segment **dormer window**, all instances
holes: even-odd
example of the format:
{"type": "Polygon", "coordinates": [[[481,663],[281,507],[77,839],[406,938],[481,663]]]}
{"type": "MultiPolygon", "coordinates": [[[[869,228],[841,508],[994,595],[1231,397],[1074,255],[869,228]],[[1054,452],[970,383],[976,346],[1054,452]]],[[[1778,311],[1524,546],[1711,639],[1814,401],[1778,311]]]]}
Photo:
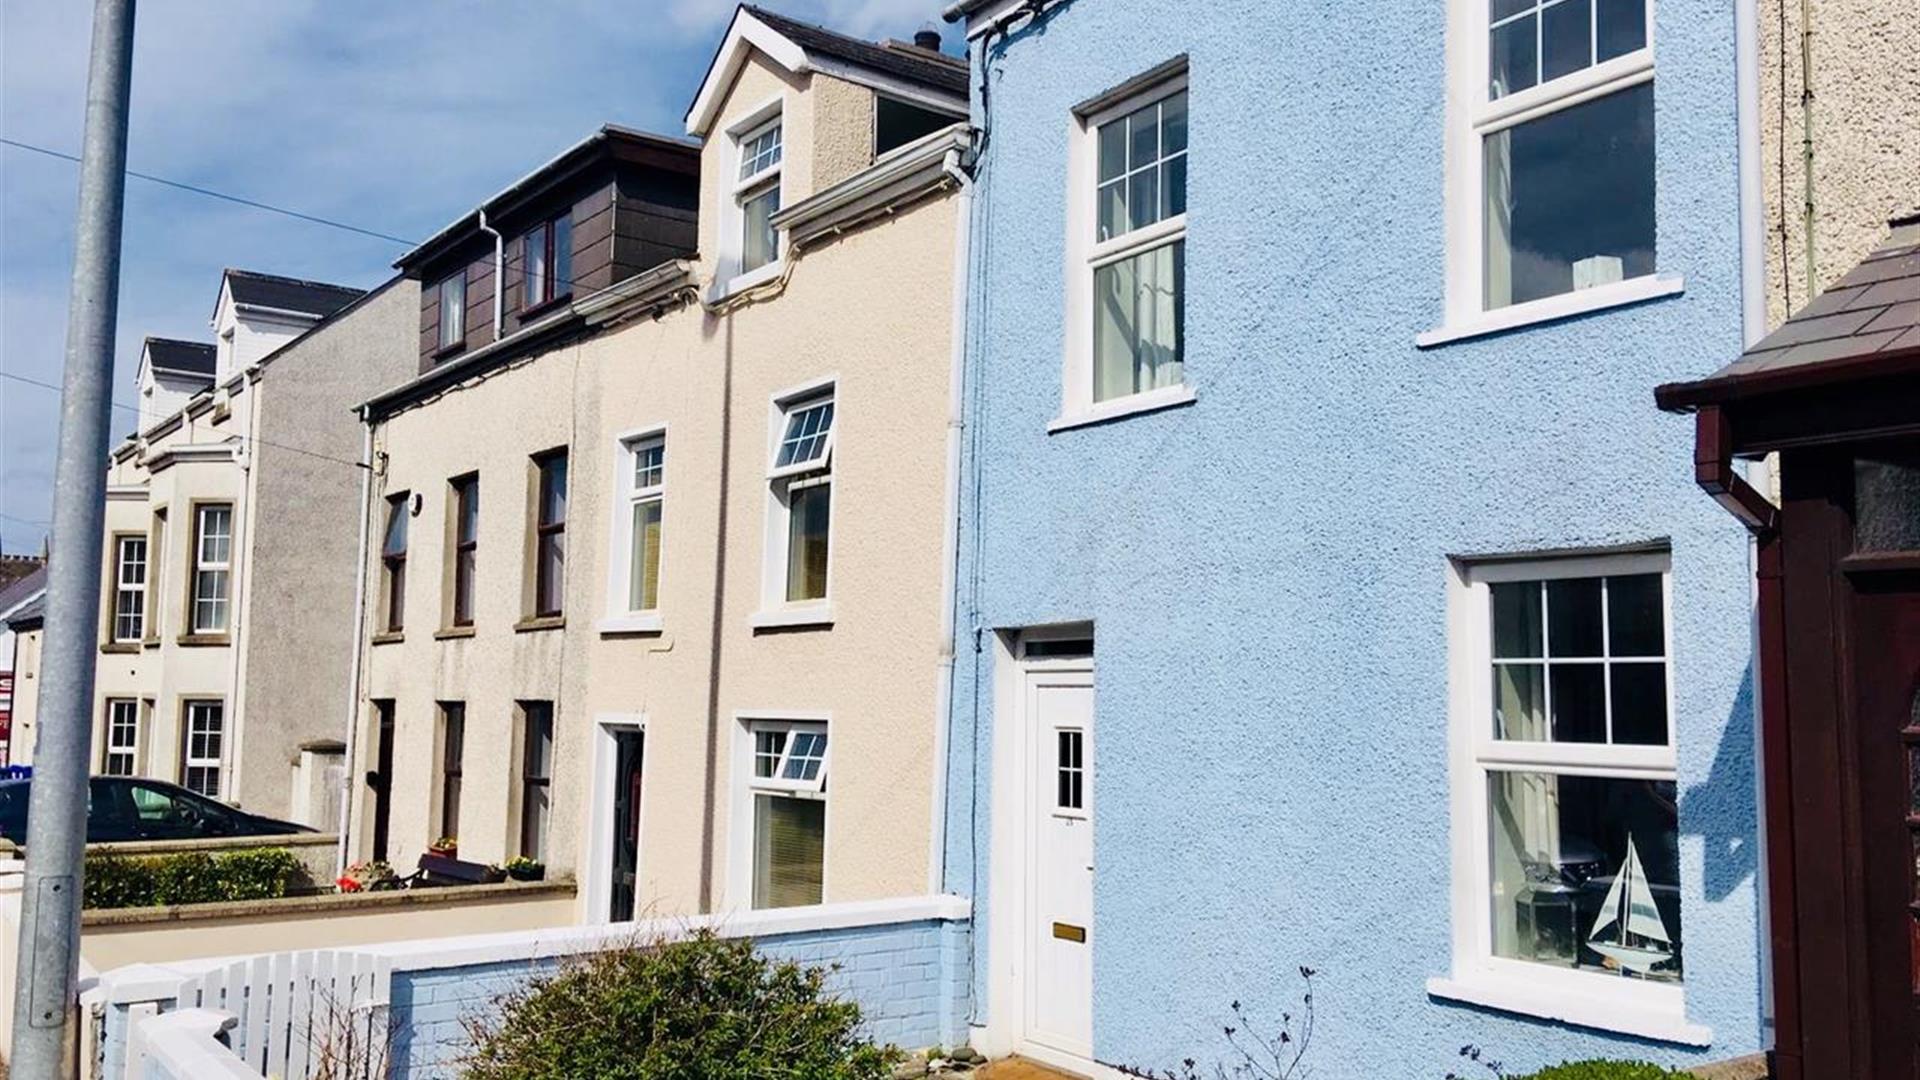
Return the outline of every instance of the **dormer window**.
{"type": "Polygon", "coordinates": [[[570,211],[530,230],[523,238],[522,312],[571,294],[572,289],[572,227],[570,211]]]}
{"type": "Polygon", "coordinates": [[[774,262],[779,256],[777,232],[770,220],[781,207],[780,170],[783,150],[781,118],[776,114],[772,120],[761,124],[737,138],[740,160],[734,192],[741,218],[740,274],[749,273],[774,262]]]}
{"type": "Polygon", "coordinates": [[[465,272],[463,268],[442,281],[439,286],[439,320],[438,349],[450,349],[463,344],[465,335],[464,318],[466,306],[466,289],[465,272]]]}

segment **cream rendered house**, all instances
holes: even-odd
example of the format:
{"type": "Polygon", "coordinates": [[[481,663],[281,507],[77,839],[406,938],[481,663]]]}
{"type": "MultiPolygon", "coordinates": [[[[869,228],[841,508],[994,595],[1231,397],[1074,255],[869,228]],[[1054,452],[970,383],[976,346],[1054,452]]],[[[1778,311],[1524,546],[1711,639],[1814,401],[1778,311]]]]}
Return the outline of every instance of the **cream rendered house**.
{"type": "Polygon", "coordinates": [[[687,116],[698,146],[608,128],[497,197],[401,262],[423,281],[422,375],[367,405],[380,469],[370,516],[366,664],[354,775],[371,774],[357,807],[356,850],[407,870],[434,837],[454,836],[462,859],[494,863],[525,855],[577,880],[583,921],[925,894],[933,871],[944,648],[943,583],[950,564],[955,260],[961,222],[966,67],[930,42],[874,44],[741,8],[687,116]],[[667,247],[667,193],[699,217],[680,254],[640,266],[625,246],[643,238],[667,247]],[[672,185],[674,148],[685,154],[685,188],[672,185]]]}
{"type": "MultiPolygon", "coordinates": [[[[349,407],[370,389],[402,376],[409,361],[404,340],[415,306],[413,283],[398,278],[374,292],[228,269],[212,317],[215,345],[148,339],[139,368],[141,426],[109,455],[92,769],[93,773],[165,779],[254,812],[330,828],[336,811],[343,759],[340,713],[352,655],[352,590],[362,435],[349,407]]],[[[16,718],[15,760],[31,762],[37,692],[20,696],[16,718]]]]}

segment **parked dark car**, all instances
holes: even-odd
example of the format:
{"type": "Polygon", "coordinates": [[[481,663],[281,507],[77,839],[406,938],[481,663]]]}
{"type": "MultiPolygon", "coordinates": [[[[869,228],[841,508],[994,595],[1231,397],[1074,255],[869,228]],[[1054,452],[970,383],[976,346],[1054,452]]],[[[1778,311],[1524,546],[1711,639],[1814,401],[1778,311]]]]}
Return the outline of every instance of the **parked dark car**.
{"type": "MultiPolygon", "coordinates": [[[[308,827],[252,814],[223,804],[167,782],[127,777],[93,777],[90,781],[87,842],[169,840],[308,833],[316,831],[308,827]]],[[[22,846],[26,843],[30,779],[0,780],[0,837],[22,846]]]]}

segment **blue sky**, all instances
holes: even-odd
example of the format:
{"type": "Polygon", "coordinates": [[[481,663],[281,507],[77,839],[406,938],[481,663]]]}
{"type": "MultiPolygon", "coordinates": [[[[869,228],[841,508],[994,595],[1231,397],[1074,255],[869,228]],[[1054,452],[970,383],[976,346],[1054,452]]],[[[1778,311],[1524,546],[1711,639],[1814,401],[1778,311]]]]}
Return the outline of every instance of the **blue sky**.
{"type": "MultiPolygon", "coordinates": [[[[685,108],[735,5],[725,0],[545,0],[533,5],[476,0],[144,0],[137,15],[129,168],[409,238],[422,238],[606,121],[679,135],[685,108]]],[[[131,404],[140,340],[148,334],[210,341],[209,319],[223,266],[240,267],[365,287],[384,280],[400,246],[130,179],[127,194],[114,398],[131,404]]],[[[0,146],[0,370],[46,383],[61,381],[77,165],[0,146]]],[[[80,0],[0,0],[0,134],[70,153],[80,141],[91,5],[80,0]]],[[[49,521],[57,394],[13,379],[0,379],[0,551],[38,551],[49,521]]],[[[904,37],[937,18],[945,0],[762,0],[764,6],[864,37],[904,37]]],[[[115,410],[115,435],[131,430],[134,413],[115,410]]]]}

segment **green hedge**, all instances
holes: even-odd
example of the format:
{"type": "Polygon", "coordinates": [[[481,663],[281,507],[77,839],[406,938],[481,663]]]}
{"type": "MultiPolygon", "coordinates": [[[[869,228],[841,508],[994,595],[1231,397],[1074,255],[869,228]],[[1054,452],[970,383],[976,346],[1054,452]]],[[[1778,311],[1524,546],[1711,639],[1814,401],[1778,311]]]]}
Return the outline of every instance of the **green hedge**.
{"type": "Polygon", "coordinates": [[[129,908],[276,898],[285,896],[293,885],[304,882],[307,876],[302,861],[286,848],[254,848],[219,852],[187,852],[148,856],[126,856],[103,852],[90,853],[86,856],[83,899],[85,908],[129,908]]]}
{"type": "Polygon", "coordinates": [[[1510,1080],[1692,1080],[1689,1074],[1645,1063],[1606,1061],[1584,1061],[1552,1066],[1537,1072],[1510,1078],[1510,1080]]]}

